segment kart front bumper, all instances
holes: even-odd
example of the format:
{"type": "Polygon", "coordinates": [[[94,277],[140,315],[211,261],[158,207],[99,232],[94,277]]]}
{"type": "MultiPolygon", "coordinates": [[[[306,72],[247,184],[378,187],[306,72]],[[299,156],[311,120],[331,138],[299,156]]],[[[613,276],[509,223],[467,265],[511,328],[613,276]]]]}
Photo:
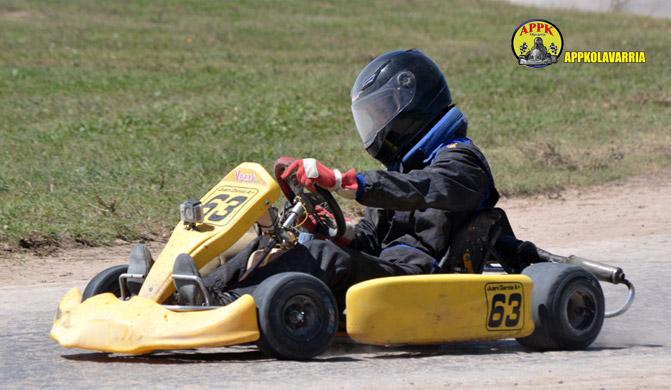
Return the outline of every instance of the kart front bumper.
{"type": "Polygon", "coordinates": [[[231,304],[217,309],[196,311],[180,312],[169,310],[152,300],[137,296],[127,301],[121,301],[112,294],[101,294],[82,302],[82,294],[79,289],[73,288],[67,292],[60,302],[50,336],[61,345],[68,348],[77,348],[125,354],[142,354],[157,350],[191,349],[202,347],[220,347],[257,341],[260,337],[254,299],[249,295],[244,295],[231,304]]]}

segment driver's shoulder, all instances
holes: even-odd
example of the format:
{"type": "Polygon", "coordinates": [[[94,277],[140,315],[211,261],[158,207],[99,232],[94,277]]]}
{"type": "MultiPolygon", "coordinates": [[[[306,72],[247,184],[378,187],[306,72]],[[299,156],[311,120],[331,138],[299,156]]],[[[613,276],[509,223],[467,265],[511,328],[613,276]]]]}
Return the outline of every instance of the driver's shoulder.
{"type": "Polygon", "coordinates": [[[445,145],[436,151],[435,156],[429,164],[433,166],[442,164],[449,161],[461,161],[466,162],[475,160],[480,161],[486,161],[484,154],[478,146],[471,141],[465,142],[456,140],[445,145]]]}

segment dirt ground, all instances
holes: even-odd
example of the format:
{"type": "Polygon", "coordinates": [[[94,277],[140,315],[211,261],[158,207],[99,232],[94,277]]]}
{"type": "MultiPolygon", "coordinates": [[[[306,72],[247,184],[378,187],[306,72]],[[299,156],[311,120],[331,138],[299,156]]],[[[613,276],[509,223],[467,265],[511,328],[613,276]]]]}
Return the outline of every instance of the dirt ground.
{"type": "MultiPolygon", "coordinates": [[[[668,222],[671,218],[671,169],[667,169],[650,176],[641,176],[594,187],[566,190],[559,194],[503,199],[498,205],[507,211],[509,218],[518,237],[534,242],[541,247],[550,248],[569,245],[576,242],[614,239],[671,233],[671,227],[668,222]]],[[[28,285],[88,279],[104,268],[126,262],[132,244],[124,244],[110,247],[80,248],[60,250],[49,256],[39,256],[26,252],[0,252],[0,260],[6,265],[0,269],[0,285],[28,285]]],[[[163,243],[150,241],[149,246],[155,255],[160,252],[163,243]]]]}

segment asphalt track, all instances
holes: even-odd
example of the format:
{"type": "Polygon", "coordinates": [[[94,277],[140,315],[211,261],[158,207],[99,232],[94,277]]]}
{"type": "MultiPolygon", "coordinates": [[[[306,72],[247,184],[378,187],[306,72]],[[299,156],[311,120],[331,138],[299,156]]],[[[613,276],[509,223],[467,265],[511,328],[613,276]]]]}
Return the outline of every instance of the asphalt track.
{"type": "MultiPolygon", "coordinates": [[[[606,320],[602,333],[592,347],[585,351],[536,353],[523,350],[514,340],[429,347],[379,348],[339,342],[324,355],[310,362],[291,362],[268,359],[251,346],[180,352],[164,352],[146,356],[132,357],[61,348],[47,336],[58,300],[71,285],[57,284],[26,286],[5,286],[0,288],[1,315],[0,320],[0,388],[66,387],[71,388],[127,388],[132,385],[153,388],[189,387],[260,388],[475,388],[499,387],[508,388],[671,388],[671,336],[668,331],[671,323],[671,289],[666,279],[671,259],[671,235],[654,235],[606,241],[583,242],[572,247],[547,248],[565,254],[572,253],[622,266],[637,286],[638,298],[631,310],[621,317],[606,320]]],[[[624,295],[624,289],[605,287],[606,297],[612,308],[624,295]]]]}

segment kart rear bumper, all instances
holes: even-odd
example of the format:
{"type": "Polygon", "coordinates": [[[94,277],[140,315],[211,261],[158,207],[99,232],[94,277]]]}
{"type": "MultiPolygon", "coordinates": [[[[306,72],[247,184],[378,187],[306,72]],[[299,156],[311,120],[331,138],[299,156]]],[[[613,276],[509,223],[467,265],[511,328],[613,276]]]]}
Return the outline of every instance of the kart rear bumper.
{"type": "Polygon", "coordinates": [[[101,294],[82,302],[82,292],[75,288],[67,292],[59,304],[57,315],[50,333],[51,337],[64,347],[87,349],[108,352],[131,354],[142,354],[157,350],[189,349],[203,347],[220,347],[257,341],[260,336],[254,299],[249,295],[244,295],[231,304],[217,309],[197,311],[179,312],[169,310],[152,300],[137,296],[127,301],[122,301],[111,294],[101,294]]]}

